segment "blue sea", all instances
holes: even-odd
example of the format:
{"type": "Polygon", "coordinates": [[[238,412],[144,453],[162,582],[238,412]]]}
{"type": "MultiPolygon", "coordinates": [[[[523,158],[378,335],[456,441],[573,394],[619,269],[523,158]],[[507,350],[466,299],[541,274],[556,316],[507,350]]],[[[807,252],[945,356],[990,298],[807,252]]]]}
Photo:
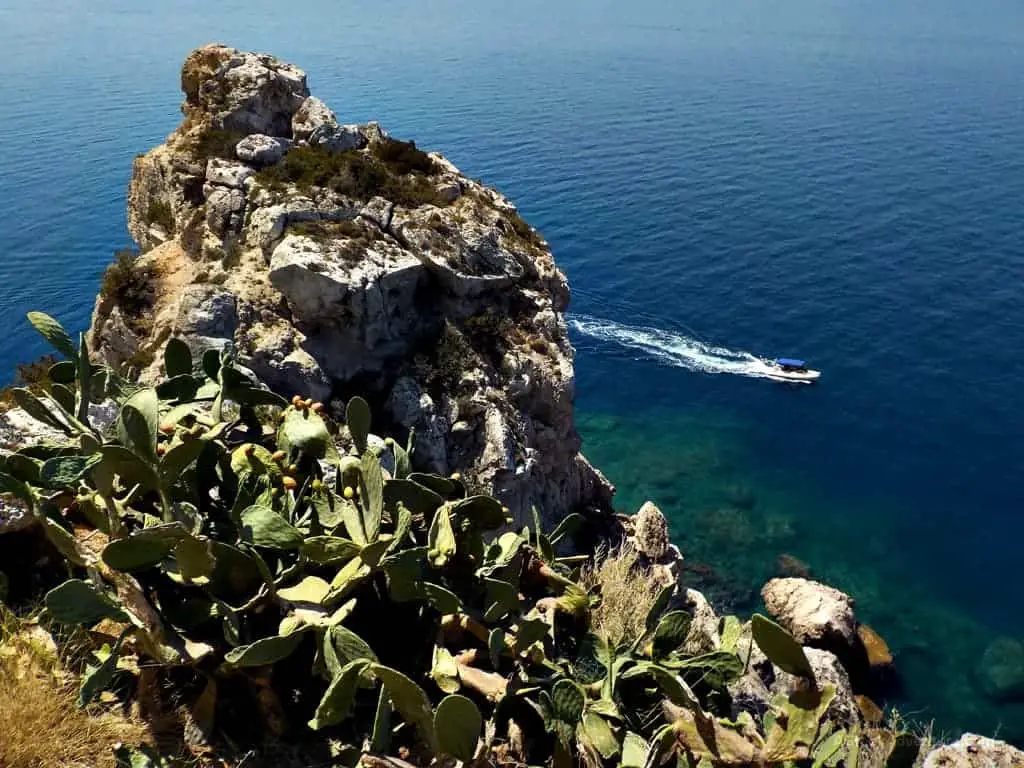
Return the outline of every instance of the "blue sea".
{"type": "Polygon", "coordinates": [[[347,122],[375,119],[508,193],[549,241],[574,290],[571,319],[577,359],[579,421],[587,452],[619,488],[618,505],[629,511],[651,497],[671,516],[675,540],[720,602],[744,613],[756,609],[760,583],[775,573],[778,555],[789,554],[858,600],[858,614],[890,641],[904,685],[886,704],[946,732],[966,728],[1024,740],[1024,705],[990,703],[978,690],[977,667],[986,645],[1000,635],[1024,639],[1024,409],[1020,401],[1024,370],[1024,6],[1015,0],[695,0],[431,1],[270,3],[263,0],[165,3],[0,0],[0,286],[0,365],[4,371],[45,351],[23,318],[30,308],[50,309],[74,329],[85,329],[102,269],[115,249],[129,244],[123,204],[132,158],[162,140],[179,121],[178,67],[189,50],[211,40],[271,52],[307,69],[311,87],[347,122]],[[804,357],[824,374],[813,388],[751,377],[751,359],[780,355],[804,357]]]}

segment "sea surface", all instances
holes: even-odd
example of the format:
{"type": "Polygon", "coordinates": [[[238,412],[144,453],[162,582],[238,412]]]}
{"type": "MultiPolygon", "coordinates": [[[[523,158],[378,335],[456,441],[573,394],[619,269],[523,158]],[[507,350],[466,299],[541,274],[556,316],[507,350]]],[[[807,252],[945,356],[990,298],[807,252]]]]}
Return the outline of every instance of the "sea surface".
{"type": "Polygon", "coordinates": [[[549,240],[574,289],[571,321],[577,358],[579,416],[586,451],[619,487],[618,505],[629,511],[651,497],[671,516],[675,539],[720,602],[742,613],[757,609],[758,589],[785,552],[858,599],[858,614],[889,640],[904,686],[887,704],[945,731],[969,728],[1024,741],[1024,705],[991,703],[979,693],[976,671],[988,642],[1000,635],[1024,639],[1024,405],[1024,6],[1016,0],[695,0],[432,1],[271,3],[261,0],[143,4],[117,0],[0,0],[0,366],[5,372],[45,351],[23,318],[27,309],[48,309],[75,329],[85,329],[102,270],[115,248],[130,245],[123,207],[132,158],[162,140],[179,122],[178,67],[189,50],[211,40],[274,53],[307,69],[311,87],[348,122],[374,119],[507,192],[549,240]],[[781,355],[805,357],[824,374],[813,388],[750,377],[752,359],[781,355]]]}

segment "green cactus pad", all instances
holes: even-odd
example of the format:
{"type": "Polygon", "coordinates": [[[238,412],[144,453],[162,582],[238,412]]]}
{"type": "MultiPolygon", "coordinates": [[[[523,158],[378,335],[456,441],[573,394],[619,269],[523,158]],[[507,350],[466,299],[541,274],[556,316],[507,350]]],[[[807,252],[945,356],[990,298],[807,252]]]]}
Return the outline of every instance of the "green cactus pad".
{"type": "Polygon", "coordinates": [[[251,644],[232,649],[225,656],[225,662],[234,667],[252,667],[273,664],[287,657],[296,649],[303,639],[303,632],[298,632],[283,636],[277,635],[261,639],[251,644]]]}
{"type": "Polygon", "coordinates": [[[324,580],[315,576],[307,576],[294,586],[278,590],[277,594],[279,598],[292,603],[307,603],[320,605],[330,590],[330,585],[324,580]]]}
{"type": "Polygon", "coordinates": [[[673,651],[680,647],[688,635],[692,619],[690,615],[682,611],[674,611],[663,616],[657,625],[652,642],[652,656],[656,659],[663,658],[673,651]]]}
{"type": "Polygon", "coordinates": [[[190,375],[193,370],[193,360],[189,345],[179,338],[171,338],[167,343],[164,352],[164,364],[165,374],[170,378],[181,375],[190,375]]]}
{"type": "Polygon", "coordinates": [[[645,621],[645,627],[648,632],[654,631],[658,625],[659,619],[667,606],[675,590],[674,586],[666,586],[660,590],[654,601],[648,611],[645,621]]]}
{"type": "Polygon", "coordinates": [[[45,535],[48,539],[69,562],[79,566],[85,566],[86,562],[80,551],[73,535],[55,521],[49,518],[44,518],[43,522],[45,535]]]}
{"type": "Polygon", "coordinates": [[[676,705],[700,712],[700,703],[688,684],[670,670],[656,663],[650,662],[641,662],[628,669],[621,675],[621,679],[629,679],[644,675],[651,677],[669,700],[676,705]]]}
{"type": "Polygon", "coordinates": [[[157,463],[156,449],[157,445],[159,420],[159,401],[155,389],[147,388],[135,393],[123,404],[117,421],[118,439],[119,443],[140,458],[152,465],[157,463]]]}
{"type": "Polygon", "coordinates": [[[249,473],[256,475],[265,475],[273,481],[279,481],[283,474],[280,465],[274,461],[272,452],[260,445],[252,443],[247,443],[239,447],[232,452],[230,465],[233,472],[239,476],[249,473]]]}
{"type": "Polygon", "coordinates": [[[643,768],[649,748],[649,746],[645,739],[637,733],[631,731],[626,733],[622,746],[622,756],[620,762],[620,768],[643,768]]]}
{"type": "Polygon", "coordinates": [[[372,451],[366,451],[361,459],[359,498],[361,508],[363,528],[368,542],[375,542],[379,536],[384,505],[383,496],[384,485],[381,467],[377,456],[372,451]]]}
{"type": "Polygon", "coordinates": [[[433,724],[433,714],[428,696],[419,685],[398,670],[378,664],[372,664],[371,670],[387,689],[394,707],[407,722],[414,726],[425,743],[432,748],[437,748],[433,724]]]}
{"type": "Polygon", "coordinates": [[[619,753],[620,749],[618,741],[607,721],[598,714],[589,711],[584,714],[583,719],[578,731],[583,741],[597,751],[604,759],[609,760],[619,753]]]}
{"type": "Polygon", "coordinates": [[[334,678],[322,698],[318,706],[314,718],[307,723],[311,729],[318,730],[344,721],[350,715],[358,688],[361,674],[368,664],[366,660],[355,660],[345,665],[338,675],[334,678]]]}
{"type": "Polygon", "coordinates": [[[428,555],[431,562],[435,567],[443,567],[456,550],[456,541],[449,511],[448,505],[443,505],[436,512],[428,533],[428,555]]]}
{"type": "Polygon", "coordinates": [[[440,702],[434,715],[434,729],[436,733],[438,745],[443,752],[465,763],[469,762],[473,759],[481,733],[482,725],[482,717],[475,703],[464,696],[457,694],[452,694],[447,696],[440,702]]]}
{"type": "Polygon", "coordinates": [[[439,688],[446,693],[456,693],[460,688],[457,665],[451,653],[441,645],[435,645],[432,660],[431,677],[439,688]]]}
{"type": "Polygon", "coordinates": [[[361,549],[360,545],[348,539],[334,536],[313,536],[305,539],[301,544],[300,552],[313,562],[320,564],[342,564],[358,556],[361,549]]]}
{"type": "Polygon", "coordinates": [[[241,515],[242,528],[241,533],[243,539],[257,546],[274,549],[287,550],[299,548],[303,541],[303,534],[275,511],[269,507],[261,505],[254,505],[247,508],[241,515]]]}
{"type": "Polygon", "coordinates": [[[181,539],[174,548],[174,557],[177,564],[178,575],[187,583],[196,583],[205,584],[214,570],[215,561],[210,542],[193,536],[188,536],[181,539]]]}
{"type": "Polygon", "coordinates": [[[480,530],[496,530],[507,524],[501,503],[492,497],[486,496],[471,496],[471,497],[451,503],[451,512],[461,518],[469,521],[480,530]]]}
{"type": "Polygon", "coordinates": [[[394,510],[400,502],[414,514],[426,519],[431,519],[435,512],[444,502],[443,498],[430,488],[408,479],[393,479],[384,484],[384,499],[385,507],[389,510],[394,510]]]}
{"type": "Polygon", "coordinates": [[[345,419],[357,451],[360,456],[366,451],[371,424],[371,415],[369,405],[362,397],[354,397],[347,403],[345,419]]]}
{"type": "Polygon", "coordinates": [[[462,602],[458,596],[453,592],[439,585],[433,583],[425,582],[423,588],[426,598],[434,607],[438,611],[443,614],[451,614],[460,611],[462,607],[462,602]]]}
{"type": "Polygon", "coordinates": [[[761,614],[753,614],[751,625],[753,640],[772,663],[788,673],[813,680],[814,672],[800,644],[782,627],[761,614]]]}
{"type": "Polygon", "coordinates": [[[82,477],[93,467],[100,462],[101,457],[98,453],[91,456],[62,456],[51,458],[44,462],[40,471],[39,478],[40,482],[49,488],[56,490],[74,487],[78,481],[82,477]]]}
{"type": "Polygon", "coordinates": [[[570,679],[562,678],[555,683],[551,690],[551,698],[553,715],[556,719],[574,726],[581,721],[585,702],[585,696],[581,687],[570,679]]]}
{"type": "Polygon", "coordinates": [[[109,598],[98,591],[94,585],[74,578],[49,591],[45,597],[46,607],[55,620],[64,624],[76,624],[91,625],[105,618],[121,621],[127,620],[127,615],[109,598]]]}
{"type": "Polygon", "coordinates": [[[77,357],[77,351],[71,338],[60,323],[53,317],[45,313],[37,311],[27,312],[27,318],[32,325],[52,347],[66,357],[73,359],[77,357]]]}
{"type": "Polygon", "coordinates": [[[144,529],[125,538],[113,540],[104,549],[100,556],[105,564],[113,570],[128,572],[143,570],[156,566],[169,557],[177,542],[186,534],[176,523],[167,528],[173,528],[176,535],[162,535],[158,533],[150,534],[149,531],[156,531],[160,529],[144,529]]]}
{"type": "Polygon", "coordinates": [[[284,411],[284,419],[278,432],[278,446],[293,456],[300,452],[309,457],[334,461],[338,459],[337,451],[326,424],[320,415],[307,408],[300,409],[290,406],[284,411]]]}

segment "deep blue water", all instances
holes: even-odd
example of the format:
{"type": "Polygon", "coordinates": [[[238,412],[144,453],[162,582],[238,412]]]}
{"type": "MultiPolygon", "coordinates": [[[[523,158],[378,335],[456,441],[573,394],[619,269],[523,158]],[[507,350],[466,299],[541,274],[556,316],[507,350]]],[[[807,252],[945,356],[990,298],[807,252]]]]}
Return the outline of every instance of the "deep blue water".
{"type": "Polygon", "coordinates": [[[974,688],[973,669],[987,641],[999,634],[1024,637],[1023,523],[1024,413],[1017,400],[1024,374],[1024,222],[1024,6],[1009,0],[853,0],[561,2],[482,3],[465,0],[280,4],[183,2],[151,9],[121,0],[49,3],[0,0],[0,285],[0,365],[6,370],[45,351],[22,318],[29,308],[49,309],[75,328],[85,328],[102,268],[115,248],[128,244],[123,208],[131,158],[161,140],[179,121],[178,68],[190,48],[213,40],[274,53],[307,69],[312,89],[348,121],[375,119],[508,192],[551,243],[575,290],[573,311],[626,340],[638,337],[621,324],[660,329],[658,354],[576,332],[579,402],[587,450],[620,487],[624,508],[653,495],[674,519],[676,539],[688,556],[732,575],[741,606],[782,551],[801,556],[817,573],[856,595],[861,613],[891,640],[906,680],[903,707],[948,728],[971,727],[1024,738],[1024,709],[988,706],[974,688]],[[825,373],[819,386],[799,389],[745,376],[695,371],[694,340],[739,352],[805,356],[825,373]]]}

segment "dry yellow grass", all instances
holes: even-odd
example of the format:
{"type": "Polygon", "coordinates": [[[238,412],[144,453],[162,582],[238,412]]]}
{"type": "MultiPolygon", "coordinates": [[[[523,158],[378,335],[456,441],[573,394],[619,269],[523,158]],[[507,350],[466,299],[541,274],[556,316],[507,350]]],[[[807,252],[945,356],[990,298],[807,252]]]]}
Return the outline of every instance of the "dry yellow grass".
{"type": "Polygon", "coordinates": [[[594,631],[608,643],[619,647],[633,643],[645,633],[645,619],[659,591],[659,587],[651,580],[649,572],[639,564],[637,554],[631,547],[624,546],[618,550],[597,552],[594,563],[585,566],[580,577],[583,585],[588,591],[600,593],[601,599],[600,606],[592,613],[592,624],[594,631]]]}
{"type": "Polygon", "coordinates": [[[18,623],[0,604],[0,768],[113,768],[115,763],[112,749],[116,743],[137,744],[147,740],[147,729],[140,723],[97,708],[86,712],[77,708],[77,678],[64,672],[45,631],[18,623]]]}

